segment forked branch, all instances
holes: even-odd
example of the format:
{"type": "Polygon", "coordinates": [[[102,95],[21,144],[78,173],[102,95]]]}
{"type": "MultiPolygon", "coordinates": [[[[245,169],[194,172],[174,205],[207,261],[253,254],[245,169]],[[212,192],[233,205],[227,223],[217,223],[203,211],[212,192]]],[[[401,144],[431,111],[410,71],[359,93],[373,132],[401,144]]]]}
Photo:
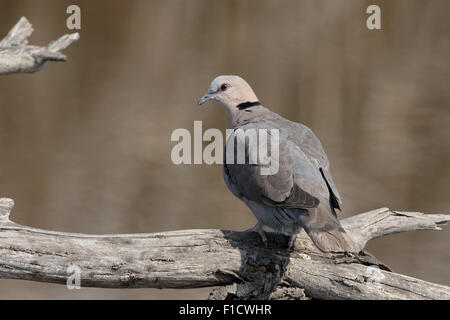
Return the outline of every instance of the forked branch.
{"type": "Polygon", "coordinates": [[[23,16],[10,31],[4,39],[0,41],[0,74],[20,73],[24,72],[28,73],[37,71],[41,69],[47,61],[66,61],[66,56],[60,52],[74,42],[80,38],[78,33],[67,34],[52,42],[47,46],[38,46],[28,45],[28,37],[32,34],[33,30],[31,23],[23,16]]]}

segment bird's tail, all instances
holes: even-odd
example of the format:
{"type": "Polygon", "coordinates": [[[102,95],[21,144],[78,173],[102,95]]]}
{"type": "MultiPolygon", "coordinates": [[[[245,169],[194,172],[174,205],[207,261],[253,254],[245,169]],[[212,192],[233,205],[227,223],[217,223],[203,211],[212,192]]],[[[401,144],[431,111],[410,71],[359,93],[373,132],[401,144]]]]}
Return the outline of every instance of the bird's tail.
{"type": "Polygon", "coordinates": [[[327,201],[320,201],[318,208],[308,209],[308,214],[299,217],[301,225],[314,243],[321,251],[328,252],[355,252],[355,247],[351,238],[344,230],[336,216],[332,214],[332,209],[327,201]]]}

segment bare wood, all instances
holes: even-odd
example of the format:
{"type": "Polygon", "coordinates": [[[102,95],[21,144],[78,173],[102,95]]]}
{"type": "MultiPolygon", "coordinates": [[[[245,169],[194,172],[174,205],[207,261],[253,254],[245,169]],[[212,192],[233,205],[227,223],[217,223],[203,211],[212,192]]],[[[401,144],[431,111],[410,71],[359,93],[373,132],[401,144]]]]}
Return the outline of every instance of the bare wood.
{"type": "Polygon", "coordinates": [[[359,247],[360,250],[364,248],[366,244],[369,240],[396,233],[417,230],[441,230],[440,225],[445,224],[449,221],[449,215],[439,214],[425,214],[418,212],[406,212],[392,211],[387,208],[381,208],[366,213],[350,217],[342,221],[344,228],[349,231],[359,247]]]}
{"type": "Polygon", "coordinates": [[[32,34],[33,30],[31,23],[23,16],[10,31],[6,37],[0,41],[0,74],[19,73],[24,72],[28,73],[37,71],[41,69],[47,61],[66,61],[66,56],[60,52],[74,42],[80,38],[78,33],[67,34],[52,42],[47,47],[28,45],[28,37],[32,34]]]}
{"type": "MultiPolygon", "coordinates": [[[[293,252],[286,249],[286,237],[269,233],[269,247],[261,246],[258,234],[218,230],[186,230],[147,234],[91,235],[48,231],[19,225],[9,220],[9,214],[14,204],[11,199],[1,198],[0,203],[0,278],[30,280],[65,284],[69,275],[67,269],[71,264],[81,268],[81,285],[86,287],[125,288],[188,288],[212,286],[225,286],[212,292],[210,299],[239,298],[243,299],[264,298],[369,299],[450,299],[450,288],[390,272],[376,259],[363,251],[356,254],[327,254],[320,252],[304,234],[299,235],[293,252]]],[[[383,208],[342,220],[349,234],[361,248],[369,239],[397,232],[425,229],[439,229],[439,225],[450,221],[450,215],[429,215],[391,211],[383,208]]]]}

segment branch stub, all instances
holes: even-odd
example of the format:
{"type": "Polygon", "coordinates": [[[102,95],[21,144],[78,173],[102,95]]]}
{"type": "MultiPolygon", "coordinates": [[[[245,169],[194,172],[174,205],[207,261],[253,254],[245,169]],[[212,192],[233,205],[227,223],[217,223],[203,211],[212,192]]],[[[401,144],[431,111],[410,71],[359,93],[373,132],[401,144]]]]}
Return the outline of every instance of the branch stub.
{"type": "Polygon", "coordinates": [[[9,216],[11,211],[14,206],[14,202],[12,199],[8,198],[0,198],[0,221],[5,221],[9,220],[9,216]]]}

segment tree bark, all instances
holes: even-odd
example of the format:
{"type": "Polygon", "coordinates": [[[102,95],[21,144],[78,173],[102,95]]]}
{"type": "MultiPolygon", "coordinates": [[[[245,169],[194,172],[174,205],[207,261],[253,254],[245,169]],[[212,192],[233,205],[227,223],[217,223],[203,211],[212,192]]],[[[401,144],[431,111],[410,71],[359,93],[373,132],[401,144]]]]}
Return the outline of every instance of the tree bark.
{"type": "Polygon", "coordinates": [[[26,73],[35,72],[43,68],[47,61],[66,61],[66,56],[60,52],[74,42],[80,38],[78,33],[67,34],[52,42],[47,47],[27,45],[29,37],[33,31],[32,24],[23,16],[10,31],[4,39],[0,41],[0,74],[21,73],[26,73]]]}
{"type": "Polygon", "coordinates": [[[211,293],[210,299],[288,299],[292,298],[337,299],[450,299],[450,288],[391,272],[388,267],[362,249],[368,240],[398,232],[427,229],[440,230],[440,226],[450,220],[450,215],[398,212],[384,208],[361,214],[342,220],[343,227],[361,250],[357,253],[333,254],[320,252],[304,233],[300,234],[292,251],[286,249],[287,237],[273,233],[268,234],[269,245],[265,248],[256,233],[251,233],[221,230],[185,230],[145,234],[93,235],[48,231],[19,225],[9,220],[9,214],[14,204],[11,199],[1,198],[0,203],[0,279],[21,279],[65,284],[72,271],[69,267],[76,266],[80,271],[81,286],[112,288],[189,288],[215,286],[222,286],[211,293]]]}

